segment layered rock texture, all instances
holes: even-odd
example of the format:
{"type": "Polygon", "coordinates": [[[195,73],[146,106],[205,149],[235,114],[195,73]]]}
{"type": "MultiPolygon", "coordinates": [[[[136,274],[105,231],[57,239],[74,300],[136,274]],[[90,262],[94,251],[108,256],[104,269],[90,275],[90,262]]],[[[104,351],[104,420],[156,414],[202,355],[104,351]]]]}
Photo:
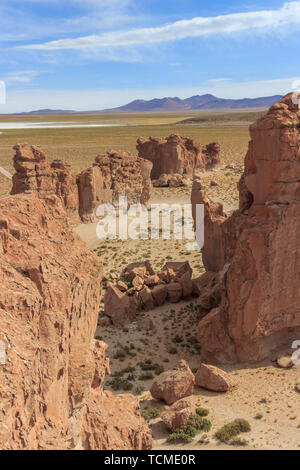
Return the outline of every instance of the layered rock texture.
{"type": "Polygon", "coordinates": [[[38,147],[25,144],[19,144],[14,147],[16,153],[14,159],[14,165],[16,172],[13,178],[13,186],[11,194],[28,193],[36,192],[41,199],[50,194],[55,194],[61,199],[70,220],[88,222],[94,221],[99,204],[108,203],[118,207],[120,196],[126,196],[129,204],[147,204],[150,197],[151,184],[150,175],[153,166],[150,161],[132,156],[125,152],[112,152],[96,157],[94,165],[76,176],[72,173],[70,165],[60,160],[56,160],[50,165],[43,151],[38,147]]]}
{"type": "MultiPolygon", "coordinates": [[[[178,135],[171,135],[164,139],[151,137],[147,140],[139,138],[137,142],[137,149],[139,153],[139,157],[152,161],[153,167],[151,174],[151,178],[158,181],[157,185],[163,185],[168,186],[170,181],[175,180],[170,176],[175,175],[188,178],[192,176],[195,170],[206,170],[214,168],[220,164],[220,147],[218,143],[213,143],[204,147],[199,143],[192,139],[184,138],[178,135]],[[159,179],[164,175],[163,181],[159,179]]],[[[182,184],[185,185],[184,181],[182,184]]]]}
{"type": "Polygon", "coordinates": [[[55,166],[51,169],[40,150],[35,148],[17,148],[18,157],[15,161],[18,173],[14,180],[14,192],[25,192],[0,201],[0,280],[1,284],[0,303],[0,340],[6,344],[6,364],[0,365],[0,449],[150,449],[152,441],[151,432],[140,414],[137,399],[130,395],[116,396],[102,389],[105,375],[109,373],[109,360],[106,355],[106,344],[93,339],[97,323],[101,291],[102,269],[100,261],[70,229],[67,218],[64,187],[65,179],[60,179],[59,192],[55,172],[65,172],[65,168],[55,166]]]}
{"type": "Polygon", "coordinates": [[[291,95],[287,95],[282,101],[270,108],[269,112],[250,127],[251,140],[245,162],[245,170],[239,184],[240,196],[240,208],[228,219],[220,205],[212,202],[203,192],[199,182],[195,182],[192,198],[193,203],[205,203],[205,244],[203,252],[204,263],[207,270],[203,284],[204,300],[200,294],[199,305],[201,319],[198,329],[198,337],[201,345],[203,358],[210,360],[231,361],[255,361],[264,359],[271,351],[282,343],[299,337],[300,325],[300,313],[299,309],[300,297],[299,285],[300,281],[300,145],[299,139],[300,117],[299,106],[294,104],[291,95]]]}
{"type": "Polygon", "coordinates": [[[138,203],[147,204],[150,197],[151,182],[150,175],[152,168],[151,162],[141,158],[137,158],[125,152],[110,152],[96,157],[94,165],[83,172],[77,177],[79,192],[80,206],[79,210],[82,221],[92,221],[95,216],[95,212],[99,204],[108,202],[118,207],[120,196],[126,196],[128,200],[129,205],[138,203]]]}

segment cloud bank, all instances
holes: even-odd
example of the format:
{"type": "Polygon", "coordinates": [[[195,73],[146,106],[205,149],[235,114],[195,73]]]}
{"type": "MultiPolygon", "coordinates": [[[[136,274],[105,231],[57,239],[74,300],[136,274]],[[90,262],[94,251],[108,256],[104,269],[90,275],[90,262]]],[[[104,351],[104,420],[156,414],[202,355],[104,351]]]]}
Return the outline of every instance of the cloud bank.
{"type": "Polygon", "coordinates": [[[136,46],[162,43],[191,38],[202,37],[221,34],[226,35],[251,30],[270,31],[275,30],[288,25],[295,25],[300,24],[300,1],[285,3],[279,10],[270,10],[247,12],[211,17],[198,17],[188,20],[183,20],[157,27],[133,29],[125,31],[117,31],[69,39],[63,39],[36,44],[32,44],[20,46],[22,49],[52,51],[55,50],[82,50],[112,47],[136,46]]]}

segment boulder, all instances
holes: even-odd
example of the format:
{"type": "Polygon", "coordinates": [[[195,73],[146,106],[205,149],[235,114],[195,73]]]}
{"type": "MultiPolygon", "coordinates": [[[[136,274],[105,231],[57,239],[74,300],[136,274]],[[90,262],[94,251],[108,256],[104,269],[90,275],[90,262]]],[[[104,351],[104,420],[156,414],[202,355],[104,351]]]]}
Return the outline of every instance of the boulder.
{"type": "Polygon", "coordinates": [[[187,425],[190,419],[190,416],[195,413],[195,406],[186,400],[180,400],[175,403],[170,407],[166,408],[160,415],[161,419],[171,432],[173,432],[182,427],[187,425]]]}
{"type": "Polygon", "coordinates": [[[214,366],[205,364],[201,364],[196,374],[195,379],[195,384],[200,387],[213,391],[218,392],[226,392],[232,389],[234,382],[228,374],[222,370],[214,366]]]}
{"type": "Polygon", "coordinates": [[[294,365],[293,361],[291,356],[282,356],[277,358],[277,365],[281,368],[288,369],[293,367],[294,365]]]}
{"type": "Polygon", "coordinates": [[[174,369],[164,372],[154,379],[150,392],[153,398],[164,401],[170,405],[181,399],[189,396],[193,394],[194,388],[195,378],[188,365],[185,360],[181,360],[174,369]]]}
{"type": "Polygon", "coordinates": [[[192,295],[193,291],[193,284],[189,272],[185,272],[178,280],[178,281],[182,288],[182,297],[185,299],[190,299],[192,295]]]}
{"type": "Polygon", "coordinates": [[[153,299],[154,299],[155,305],[159,306],[163,305],[167,298],[168,293],[167,286],[165,285],[158,285],[151,291],[153,299]]]}
{"type": "Polygon", "coordinates": [[[116,286],[109,285],[106,291],[104,298],[104,311],[107,316],[110,317],[114,325],[118,327],[124,327],[127,323],[132,322],[136,319],[136,306],[134,301],[132,297],[128,296],[120,291],[116,286]]]}
{"type": "Polygon", "coordinates": [[[154,324],[151,318],[147,317],[140,317],[142,318],[138,318],[137,325],[139,330],[145,330],[149,331],[155,329],[154,324]]]}
{"type": "Polygon", "coordinates": [[[168,299],[169,302],[174,303],[178,303],[182,298],[183,290],[181,285],[182,284],[173,282],[167,285],[168,299]]]}
{"type": "Polygon", "coordinates": [[[163,269],[158,275],[161,281],[162,281],[167,284],[174,281],[176,278],[176,274],[174,270],[172,269],[166,268],[168,269],[163,269]]]}
{"type": "Polygon", "coordinates": [[[155,275],[145,277],[144,281],[145,283],[148,287],[152,287],[158,284],[160,279],[158,275],[155,274],[155,275]]]}
{"type": "Polygon", "coordinates": [[[140,292],[139,293],[139,297],[141,302],[142,308],[142,309],[147,311],[153,309],[155,305],[154,306],[154,302],[151,291],[147,286],[144,286],[140,292]]]}
{"type": "Polygon", "coordinates": [[[184,261],[186,262],[167,262],[162,269],[162,271],[165,271],[169,269],[173,271],[175,274],[177,279],[181,278],[185,273],[189,273],[191,279],[192,275],[192,269],[188,261],[184,261]]]}

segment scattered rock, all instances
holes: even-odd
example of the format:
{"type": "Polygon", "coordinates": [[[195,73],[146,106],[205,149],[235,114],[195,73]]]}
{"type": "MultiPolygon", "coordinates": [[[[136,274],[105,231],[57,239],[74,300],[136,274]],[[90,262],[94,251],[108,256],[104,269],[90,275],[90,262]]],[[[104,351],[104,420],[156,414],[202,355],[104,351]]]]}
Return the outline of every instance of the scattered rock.
{"type": "Polygon", "coordinates": [[[195,379],[195,384],[200,387],[213,391],[218,392],[226,392],[232,389],[234,384],[232,379],[227,373],[220,369],[211,365],[201,364],[196,374],[195,379]]]}
{"type": "Polygon", "coordinates": [[[188,365],[185,360],[181,360],[177,366],[174,369],[164,372],[154,379],[150,392],[153,398],[165,401],[168,404],[172,404],[179,400],[179,399],[187,397],[193,394],[194,388],[195,378],[188,365]]]}

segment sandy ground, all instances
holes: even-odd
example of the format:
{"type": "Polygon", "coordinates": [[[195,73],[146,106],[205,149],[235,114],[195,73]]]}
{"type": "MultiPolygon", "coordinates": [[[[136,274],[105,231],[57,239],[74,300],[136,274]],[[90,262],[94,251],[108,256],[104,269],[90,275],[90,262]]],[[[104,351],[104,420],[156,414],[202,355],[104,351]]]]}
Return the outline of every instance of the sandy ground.
{"type": "MultiPolygon", "coordinates": [[[[192,443],[184,445],[167,444],[168,430],[158,417],[151,422],[154,441],[154,449],[237,449],[238,447],[219,445],[213,434],[225,424],[237,418],[245,418],[251,425],[251,432],[240,436],[248,441],[247,449],[300,449],[300,395],[295,389],[296,382],[300,381],[300,368],[280,369],[274,361],[261,364],[243,364],[232,367],[224,366],[223,369],[230,373],[237,383],[237,388],[226,394],[217,394],[196,387],[194,394],[189,400],[209,410],[209,418],[212,423],[212,428],[205,439],[205,445],[201,440],[203,432],[196,436],[192,443]]],[[[151,408],[164,409],[163,403],[151,399],[149,391],[155,372],[149,372],[147,377],[143,376],[142,363],[149,359],[166,370],[171,368],[181,359],[185,359],[194,372],[199,365],[199,346],[195,337],[198,322],[194,300],[175,304],[166,304],[142,315],[152,317],[155,328],[152,332],[139,331],[136,322],[121,330],[113,327],[97,328],[96,335],[108,344],[108,354],[110,358],[112,375],[105,380],[105,388],[112,390],[113,377],[124,369],[129,371],[123,373],[122,378],[131,392],[138,396],[143,410],[151,408]]],[[[110,240],[99,242],[95,230],[96,224],[77,226],[76,231],[102,259],[106,276],[119,275],[123,267],[132,262],[149,259],[155,271],[159,271],[167,260],[177,261],[188,260],[193,268],[193,276],[196,277],[204,271],[200,252],[186,250],[186,240],[130,240],[126,241],[110,240]]],[[[229,213],[237,207],[238,199],[236,185],[241,173],[241,169],[224,169],[205,174],[202,179],[204,187],[213,199],[224,203],[225,210],[229,213]],[[210,181],[215,181],[219,186],[210,186],[210,181]]],[[[190,199],[190,188],[153,189],[150,203],[165,202],[187,204],[190,199]]],[[[126,393],[121,389],[113,391],[117,393],[126,393]]],[[[292,346],[287,344],[285,350],[292,346]]]]}

